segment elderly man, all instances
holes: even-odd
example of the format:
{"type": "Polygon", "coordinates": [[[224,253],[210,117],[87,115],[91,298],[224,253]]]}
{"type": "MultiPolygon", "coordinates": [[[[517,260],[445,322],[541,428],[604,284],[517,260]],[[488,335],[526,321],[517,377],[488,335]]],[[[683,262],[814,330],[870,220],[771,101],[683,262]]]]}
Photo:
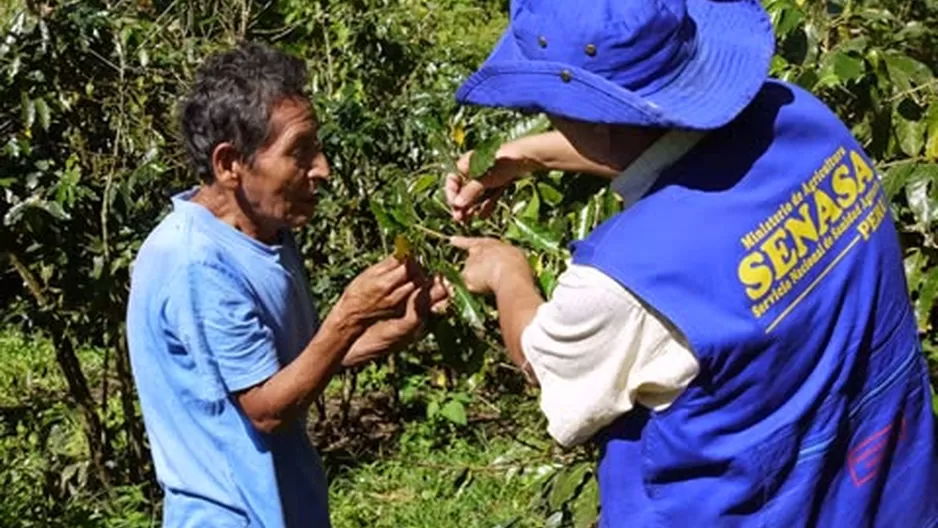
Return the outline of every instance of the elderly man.
{"type": "Polygon", "coordinates": [[[164,527],[329,527],[327,485],[321,464],[307,437],[304,425],[309,403],[321,393],[340,364],[353,365],[400,347],[413,338],[430,309],[442,308],[448,294],[440,282],[426,280],[414,265],[390,257],[370,267],[352,281],[321,324],[312,303],[300,256],[290,230],[306,223],[314,210],[316,185],[329,177],[329,168],[317,138],[317,119],[304,91],[306,80],[302,62],[260,45],[248,45],[208,58],[182,108],[182,131],[200,186],[172,198],[173,210],[147,238],[135,261],[127,318],[130,354],[157,475],[164,493],[164,527]]]}
{"type": "Polygon", "coordinates": [[[556,130],[501,146],[495,167],[479,181],[467,179],[467,156],[459,162],[463,174],[449,177],[446,190],[456,221],[491,211],[492,193],[531,168],[576,171],[607,177],[626,208],[573,247],[573,261],[548,302],[541,300],[522,252],[491,239],[453,239],[469,253],[463,276],[471,290],[495,294],[506,346],[513,360],[537,379],[551,435],[566,446],[593,439],[600,445],[599,478],[602,526],[936,526],[938,517],[938,456],[927,374],[906,289],[900,249],[884,192],[866,155],[845,126],[816,98],[795,86],[766,77],[775,44],[769,18],[756,0],[596,0],[534,0],[512,2],[510,26],[485,64],[457,92],[459,102],[547,113],[556,130]]]}

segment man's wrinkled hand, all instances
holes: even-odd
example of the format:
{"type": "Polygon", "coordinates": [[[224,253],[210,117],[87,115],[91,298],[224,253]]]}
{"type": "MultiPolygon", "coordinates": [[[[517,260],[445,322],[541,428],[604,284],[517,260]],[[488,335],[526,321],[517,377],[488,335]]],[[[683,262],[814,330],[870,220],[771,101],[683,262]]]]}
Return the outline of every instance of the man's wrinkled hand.
{"type": "Polygon", "coordinates": [[[428,319],[434,314],[444,313],[447,308],[450,295],[448,285],[439,277],[431,281],[427,281],[417,290],[410,295],[400,314],[376,321],[358,338],[342,361],[343,366],[348,367],[356,366],[386,354],[396,352],[406,347],[422,333],[428,319]]]}

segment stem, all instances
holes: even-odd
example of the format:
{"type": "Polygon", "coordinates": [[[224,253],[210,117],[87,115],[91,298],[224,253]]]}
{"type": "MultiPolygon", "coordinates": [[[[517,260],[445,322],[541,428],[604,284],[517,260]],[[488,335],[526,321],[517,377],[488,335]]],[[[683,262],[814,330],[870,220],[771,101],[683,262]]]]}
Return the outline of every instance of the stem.
{"type": "Polygon", "coordinates": [[[421,231],[430,236],[443,240],[450,240],[451,236],[431,229],[419,224],[413,224],[412,228],[413,227],[421,231]]]}

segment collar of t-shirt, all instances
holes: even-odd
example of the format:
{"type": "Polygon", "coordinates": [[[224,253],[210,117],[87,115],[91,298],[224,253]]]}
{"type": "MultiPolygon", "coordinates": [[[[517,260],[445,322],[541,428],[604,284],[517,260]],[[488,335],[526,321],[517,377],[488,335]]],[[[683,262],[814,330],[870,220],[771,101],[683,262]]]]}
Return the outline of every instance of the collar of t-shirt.
{"type": "Polygon", "coordinates": [[[260,255],[280,260],[292,248],[292,238],[289,232],[285,230],[280,232],[280,243],[267,244],[257,240],[245,234],[219,219],[213,213],[203,206],[191,201],[199,189],[195,187],[179,193],[172,197],[172,203],[175,210],[182,212],[198,219],[202,226],[211,230],[213,237],[217,237],[233,248],[251,251],[260,255]]]}
{"type": "Polygon", "coordinates": [[[623,209],[632,205],[642,197],[653,185],[661,173],[679,160],[685,155],[707,134],[703,131],[672,129],[665,133],[647,149],[612,182],[612,188],[623,200],[623,209]]]}

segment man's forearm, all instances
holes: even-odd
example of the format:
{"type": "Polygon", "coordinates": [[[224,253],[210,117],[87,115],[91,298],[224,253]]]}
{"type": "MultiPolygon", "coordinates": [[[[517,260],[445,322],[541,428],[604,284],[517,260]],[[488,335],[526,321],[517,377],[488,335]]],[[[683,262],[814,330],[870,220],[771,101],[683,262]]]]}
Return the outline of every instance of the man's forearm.
{"type": "Polygon", "coordinates": [[[576,149],[559,131],[547,132],[523,137],[503,145],[499,153],[513,159],[521,160],[525,165],[525,172],[536,170],[554,170],[572,172],[578,172],[611,177],[617,175],[607,167],[588,158],[576,149]]]}
{"type": "Polygon", "coordinates": [[[239,396],[239,401],[252,422],[259,430],[270,433],[276,431],[284,423],[296,417],[296,413],[305,409],[326,387],[352,345],[366,328],[366,324],[351,317],[345,317],[337,306],[326,319],[311,341],[295,360],[263,383],[250,389],[239,396]]]}
{"type": "Polygon", "coordinates": [[[522,350],[521,338],[524,331],[534,318],[538,309],[544,301],[537,289],[531,275],[526,271],[517,271],[501,279],[495,293],[500,325],[504,342],[510,358],[519,368],[523,368],[526,362],[522,350]]]}

